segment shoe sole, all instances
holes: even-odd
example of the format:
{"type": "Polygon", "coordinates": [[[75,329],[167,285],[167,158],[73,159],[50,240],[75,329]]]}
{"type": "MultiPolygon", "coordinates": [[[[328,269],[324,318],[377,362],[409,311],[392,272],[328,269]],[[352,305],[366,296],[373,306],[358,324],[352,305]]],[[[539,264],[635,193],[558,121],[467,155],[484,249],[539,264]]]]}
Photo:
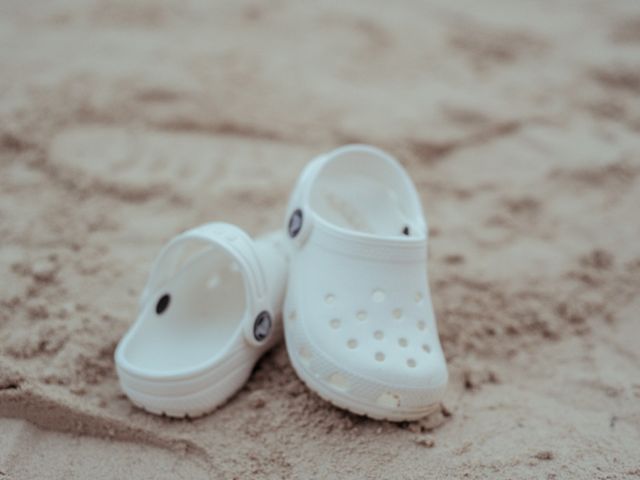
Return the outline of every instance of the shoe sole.
{"type": "Polygon", "coordinates": [[[310,375],[291,353],[287,344],[287,349],[291,363],[297,375],[310,390],[314,392],[324,400],[337,407],[348,411],[354,414],[367,417],[376,420],[384,420],[394,422],[411,421],[420,419],[437,411],[440,407],[440,401],[420,408],[412,409],[389,409],[380,406],[358,401],[339,392],[329,387],[323,382],[318,381],[315,376],[310,375]]]}

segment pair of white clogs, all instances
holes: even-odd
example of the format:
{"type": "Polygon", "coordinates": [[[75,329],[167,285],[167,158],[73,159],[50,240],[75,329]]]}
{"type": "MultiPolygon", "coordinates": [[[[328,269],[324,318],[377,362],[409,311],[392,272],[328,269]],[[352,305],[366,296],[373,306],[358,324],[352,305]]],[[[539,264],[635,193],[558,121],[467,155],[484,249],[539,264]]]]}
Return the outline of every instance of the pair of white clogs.
{"type": "Polygon", "coordinates": [[[280,339],[284,329],[289,357],[297,374],[311,390],[338,407],[377,419],[397,421],[417,419],[434,411],[443,395],[448,376],[435,321],[427,278],[427,228],[416,188],[398,162],[378,148],[351,144],[315,158],[302,172],[289,203],[285,229],[254,240],[236,226],[223,223],[206,224],[179,235],[165,247],[156,260],[141,298],[140,315],[116,348],[115,361],[122,389],[135,404],[153,413],[177,417],[201,415],[217,408],[244,385],[258,359],[280,339]]]}

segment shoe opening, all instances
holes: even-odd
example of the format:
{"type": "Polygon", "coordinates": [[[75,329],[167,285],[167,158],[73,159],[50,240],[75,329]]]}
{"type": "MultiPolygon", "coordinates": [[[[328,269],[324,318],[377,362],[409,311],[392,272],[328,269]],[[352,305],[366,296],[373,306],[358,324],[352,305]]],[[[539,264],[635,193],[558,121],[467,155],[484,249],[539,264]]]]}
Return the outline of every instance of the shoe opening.
{"type": "Polygon", "coordinates": [[[233,257],[222,247],[191,241],[177,245],[165,254],[151,292],[146,298],[138,322],[123,350],[123,357],[126,362],[137,369],[154,374],[174,373],[197,368],[213,360],[221,354],[239,331],[247,309],[246,287],[244,277],[233,257]]]}
{"type": "Polygon", "coordinates": [[[379,150],[368,147],[353,146],[345,148],[325,164],[317,175],[310,196],[310,207],[325,221],[339,228],[384,237],[403,237],[420,236],[424,234],[420,227],[422,215],[421,208],[414,188],[401,166],[394,160],[379,150]]]}

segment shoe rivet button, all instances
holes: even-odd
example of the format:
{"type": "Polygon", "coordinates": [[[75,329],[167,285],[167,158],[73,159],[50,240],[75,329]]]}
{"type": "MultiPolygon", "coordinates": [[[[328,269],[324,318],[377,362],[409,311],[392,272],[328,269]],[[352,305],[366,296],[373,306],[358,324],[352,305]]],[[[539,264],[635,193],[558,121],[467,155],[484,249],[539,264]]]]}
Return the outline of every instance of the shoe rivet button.
{"type": "Polygon", "coordinates": [[[272,321],[271,316],[267,311],[262,311],[256,318],[253,329],[254,337],[256,341],[260,342],[267,338],[271,330],[272,325],[272,321]]]}
{"type": "Polygon", "coordinates": [[[296,209],[292,214],[289,221],[288,228],[288,232],[291,238],[295,238],[300,232],[302,228],[303,222],[303,213],[301,209],[296,209]]]}

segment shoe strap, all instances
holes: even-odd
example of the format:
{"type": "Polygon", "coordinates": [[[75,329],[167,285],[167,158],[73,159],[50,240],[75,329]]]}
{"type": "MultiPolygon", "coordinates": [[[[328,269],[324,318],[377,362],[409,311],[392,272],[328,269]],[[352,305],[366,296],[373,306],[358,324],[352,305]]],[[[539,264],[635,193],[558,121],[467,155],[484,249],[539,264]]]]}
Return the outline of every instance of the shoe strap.
{"type": "Polygon", "coordinates": [[[168,279],[175,275],[180,268],[196,255],[206,251],[208,247],[216,247],[224,249],[237,263],[245,282],[248,315],[246,315],[242,326],[246,340],[251,344],[256,346],[264,344],[267,338],[256,334],[257,327],[264,333],[264,322],[269,321],[268,335],[273,333],[274,309],[262,265],[256,253],[252,239],[241,229],[233,225],[225,223],[209,223],[186,231],[172,239],[161,251],[153,263],[147,282],[140,299],[140,304],[142,308],[146,305],[168,279]],[[202,244],[203,248],[190,252],[185,252],[185,246],[202,244]],[[269,319],[265,319],[265,312],[269,319]]]}
{"type": "Polygon", "coordinates": [[[422,211],[420,199],[413,183],[404,169],[395,159],[380,149],[366,145],[347,145],[315,158],[305,168],[299,178],[288,205],[285,228],[289,239],[295,248],[301,249],[311,237],[314,243],[347,255],[364,257],[373,260],[378,259],[402,261],[420,261],[425,258],[428,230],[422,211]],[[310,197],[313,185],[319,173],[329,162],[337,161],[338,157],[353,153],[360,153],[381,159],[392,165],[403,179],[409,193],[420,212],[418,223],[411,227],[424,235],[420,237],[394,238],[384,238],[340,228],[322,219],[310,206],[310,197]]]}

